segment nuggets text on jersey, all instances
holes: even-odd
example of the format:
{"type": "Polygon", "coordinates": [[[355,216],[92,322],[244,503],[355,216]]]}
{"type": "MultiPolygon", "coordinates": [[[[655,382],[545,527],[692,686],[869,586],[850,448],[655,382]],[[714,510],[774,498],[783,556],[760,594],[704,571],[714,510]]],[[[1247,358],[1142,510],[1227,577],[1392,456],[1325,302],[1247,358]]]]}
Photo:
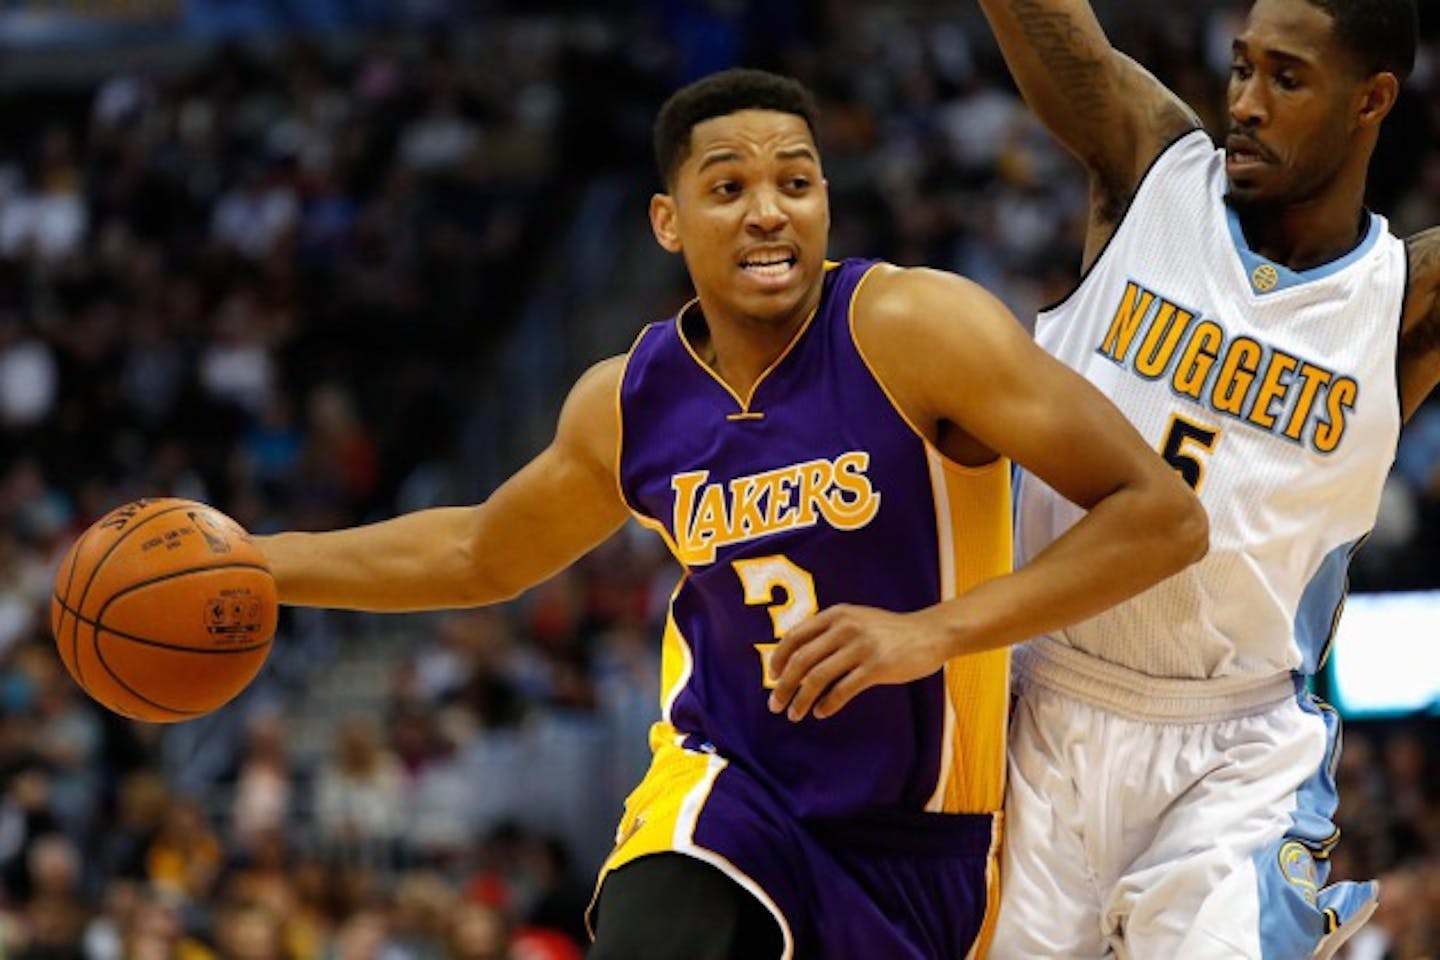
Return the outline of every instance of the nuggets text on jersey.
{"type": "Polygon", "coordinates": [[[1230,336],[1220,322],[1205,318],[1132,280],[1127,282],[1097,352],[1149,381],[1168,376],[1172,390],[1208,408],[1327,454],[1338,448],[1360,391],[1356,380],[1248,336],[1230,336]]]}

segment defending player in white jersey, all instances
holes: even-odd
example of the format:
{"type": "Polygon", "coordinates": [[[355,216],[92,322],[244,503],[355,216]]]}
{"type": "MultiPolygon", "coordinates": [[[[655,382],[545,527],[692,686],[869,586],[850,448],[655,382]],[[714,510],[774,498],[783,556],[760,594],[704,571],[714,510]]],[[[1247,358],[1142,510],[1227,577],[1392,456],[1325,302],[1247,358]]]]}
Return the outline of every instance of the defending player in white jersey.
{"type": "MultiPolygon", "coordinates": [[[[1440,231],[1400,241],[1363,204],[1367,169],[1380,128],[1414,62],[1417,29],[1414,0],[1257,0],[1233,44],[1227,138],[1216,149],[1188,107],[1136,63],[1112,48],[1086,0],[981,0],[1017,84],[1037,115],[1089,170],[1091,211],[1080,287],[1036,322],[1039,344],[1100,386],[1199,494],[1211,517],[1212,545],[1207,559],[1112,611],[1030,643],[1017,660],[1018,704],[1012,728],[1003,905],[993,958],[1328,958],[1375,907],[1375,883],[1325,885],[1336,801],[1331,773],[1339,740],[1334,711],[1308,694],[1305,680],[1321,666],[1343,598],[1347,560],[1372,526],[1401,423],[1440,380],[1440,231]]],[[[1033,556],[1075,522],[1074,510],[1035,477],[1025,476],[1018,495],[1018,559],[1033,556]]]]}

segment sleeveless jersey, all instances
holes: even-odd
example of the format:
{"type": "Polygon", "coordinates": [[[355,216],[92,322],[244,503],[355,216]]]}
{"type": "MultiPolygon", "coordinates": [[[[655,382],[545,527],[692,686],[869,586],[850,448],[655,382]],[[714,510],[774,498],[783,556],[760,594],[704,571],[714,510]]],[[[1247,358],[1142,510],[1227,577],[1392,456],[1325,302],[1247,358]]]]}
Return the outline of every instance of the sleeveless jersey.
{"type": "MultiPolygon", "coordinates": [[[[1367,213],[1364,237],[1349,254],[1316,268],[1296,272],[1251,252],[1226,196],[1224,156],[1197,130],[1165,149],[1148,172],[1116,232],[1074,293],[1037,319],[1036,342],[1107,393],[1143,435],[1196,489],[1210,517],[1211,545],[1206,559],[1124,604],[1056,634],[1052,639],[1089,655],[1155,677],[1194,679],[1316,672],[1324,657],[1344,597],[1348,559],[1374,524],[1383,482],[1393,459],[1400,425],[1396,357],[1407,270],[1405,249],[1380,216],[1367,213]]],[[[1022,564],[1067,530],[1082,513],[1033,476],[1021,474],[1017,496],[1017,554],[1022,564]]]]}
{"type": "Polygon", "coordinates": [[[660,532],[686,572],[670,603],[662,654],[662,720],[652,732],[652,747],[675,743],[737,763],[772,790],[796,817],[845,817],[886,809],[976,813],[998,810],[1002,801],[1009,657],[1003,652],[958,658],[942,671],[914,683],[872,687],[831,718],[794,723],[769,711],[767,657],[780,635],[816,611],[841,602],[903,612],[922,609],[1010,569],[1009,468],[1002,462],[971,470],[949,463],[908,424],[868,367],[851,334],[851,302],[873,262],[827,264],[821,303],[780,358],[760,377],[749,398],[740,398],[703,363],[683,334],[687,323],[702,322],[694,302],[673,319],[648,326],[631,350],[620,386],[622,494],[642,522],[660,532]]]}

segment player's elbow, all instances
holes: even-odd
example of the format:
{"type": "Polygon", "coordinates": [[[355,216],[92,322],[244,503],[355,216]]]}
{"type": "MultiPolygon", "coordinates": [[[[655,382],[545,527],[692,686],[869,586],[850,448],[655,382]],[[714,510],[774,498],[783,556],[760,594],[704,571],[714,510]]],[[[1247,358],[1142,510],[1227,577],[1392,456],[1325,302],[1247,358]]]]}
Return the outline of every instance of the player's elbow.
{"type": "Polygon", "coordinates": [[[517,598],[529,585],[518,577],[515,571],[495,562],[497,558],[483,550],[479,543],[464,544],[464,555],[461,559],[460,569],[464,572],[456,584],[457,600],[454,606],[468,608],[507,602],[517,598]]]}
{"type": "Polygon", "coordinates": [[[464,523],[454,529],[447,547],[448,559],[437,568],[449,571],[447,592],[455,598],[445,606],[469,608],[507,602],[516,598],[529,586],[514,563],[506,563],[506,552],[493,546],[496,540],[486,528],[482,509],[477,506],[470,509],[464,523]]]}
{"type": "Polygon", "coordinates": [[[1162,519],[1156,528],[1165,532],[1164,540],[1169,544],[1169,559],[1177,571],[1202,559],[1208,552],[1210,539],[1208,515],[1201,502],[1191,489],[1182,482],[1166,484],[1161,507],[1162,519]]]}

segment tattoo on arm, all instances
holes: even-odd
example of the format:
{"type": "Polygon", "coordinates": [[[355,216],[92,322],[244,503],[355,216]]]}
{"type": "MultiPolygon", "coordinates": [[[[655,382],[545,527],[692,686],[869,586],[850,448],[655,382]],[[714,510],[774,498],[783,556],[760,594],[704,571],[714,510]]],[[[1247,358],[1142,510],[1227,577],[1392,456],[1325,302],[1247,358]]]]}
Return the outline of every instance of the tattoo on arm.
{"type": "Polygon", "coordinates": [[[1042,0],[1012,0],[1011,9],[1027,40],[1058,89],[1063,90],[1067,101],[1078,114],[1088,120],[1098,122],[1108,118],[1105,58],[1087,46],[1085,29],[1069,14],[1047,10],[1042,0]]]}
{"type": "Polygon", "coordinates": [[[1440,286],[1440,228],[1433,228],[1407,239],[1407,246],[1409,261],[1410,287],[1409,296],[1421,298],[1419,305],[1425,315],[1408,324],[1401,337],[1400,349],[1403,356],[1416,357],[1440,351],[1440,297],[1436,294],[1440,286]]]}
{"type": "Polygon", "coordinates": [[[1403,357],[1417,357],[1440,352],[1440,315],[1432,308],[1428,315],[1413,324],[1402,334],[1400,342],[1400,352],[1403,357]]]}

